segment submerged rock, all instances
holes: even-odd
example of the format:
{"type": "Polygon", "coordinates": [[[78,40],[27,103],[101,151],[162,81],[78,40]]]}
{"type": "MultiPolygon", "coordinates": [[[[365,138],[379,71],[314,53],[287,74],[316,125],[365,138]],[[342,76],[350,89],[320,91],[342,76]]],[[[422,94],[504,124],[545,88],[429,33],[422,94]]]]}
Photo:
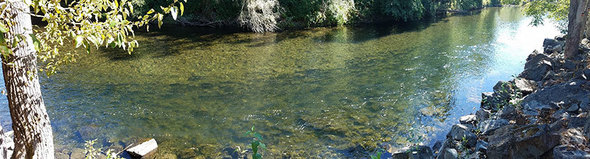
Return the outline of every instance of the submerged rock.
{"type": "Polygon", "coordinates": [[[392,154],[392,158],[395,159],[433,159],[433,153],[431,148],[427,146],[411,146],[413,147],[408,147],[404,148],[399,151],[392,154]]]}

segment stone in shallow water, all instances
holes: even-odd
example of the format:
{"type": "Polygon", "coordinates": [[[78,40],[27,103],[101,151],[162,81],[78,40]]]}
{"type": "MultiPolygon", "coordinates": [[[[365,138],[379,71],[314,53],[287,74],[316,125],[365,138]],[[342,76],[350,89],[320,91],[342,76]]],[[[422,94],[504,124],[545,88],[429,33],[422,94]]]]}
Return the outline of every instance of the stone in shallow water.
{"type": "Polygon", "coordinates": [[[433,157],[433,153],[431,148],[427,146],[417,146],[413,147],[408,147],[404,148],[399,151],[392,154],[392,158],[395,159],[432,159],[433,157]]]}
{"type": "Polygon", "coordinates": [[[156,141],[155,139],[151,139],[138,145],[130,148],[126,150],[132,157],[136,158],[140,158],[144,159],[145,158],[149,158],[154,155],[156,151],[158,146],[156,141]]]}

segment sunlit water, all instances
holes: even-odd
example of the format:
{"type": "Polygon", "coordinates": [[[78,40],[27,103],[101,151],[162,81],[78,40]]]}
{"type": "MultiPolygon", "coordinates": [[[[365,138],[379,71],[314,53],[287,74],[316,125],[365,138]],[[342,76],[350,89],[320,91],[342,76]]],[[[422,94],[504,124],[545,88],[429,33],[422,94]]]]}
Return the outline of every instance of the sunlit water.
{"type": "MultiPolygon", "coordinates": [[[[121,148],[140,138],[154,138],[159,142],[161,154],[171,153],[183,158],[202,156],[216,158],[237,146],[244,148],[251,139],[243,134],[253,126],[263,136],[267,145],[266,156],[358,157],[384,143],[399,147],[418,142],[429,144],[444,137],[451,124],[457,124],[457,117],[475,112],[479,105],[481,92],[488,91],[499,80],[507,80],[521,71],[528,53],[541,48],[542,40],[560,34],[553,24],[537,27],[529,26],[530,18],[523,17],[518,7],[484,9],[481,13],[467,16],[454,16],[434,21],[400,25],[382,24],[378,27],[315,28],[307,30],[265,34],[226,32],[207,33],[203,28],[166,28],[159,32],[144,33],[137,35],[141,45],[131,56],[117,49],[103,49],[84,56],[77,62],[65,67],[57,75],[42,78],[43,93],[51,119],[58,151],[67,151],[73,147],[81,147],[84,140],[99,139],[98,143],[106,147],[121,148]]],[[[3,95],[1,115],[4,128],[11,126],[6,100],[3,95]]]]}

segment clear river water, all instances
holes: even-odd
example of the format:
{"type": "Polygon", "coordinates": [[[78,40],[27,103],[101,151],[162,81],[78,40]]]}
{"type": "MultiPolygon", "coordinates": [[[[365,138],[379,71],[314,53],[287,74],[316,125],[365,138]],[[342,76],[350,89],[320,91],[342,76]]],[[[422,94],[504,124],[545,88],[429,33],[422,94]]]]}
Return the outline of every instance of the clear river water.
{"type": "MultiPolygon", "coordinates": [[[[520,7],[484,8],[480,13],[401,24],[381,24],[374,26],[316,28],[278,33],[257,34],[234,31],[214,31],[204,28],[169,28],[137,35],[140,45],[132,55],[117,49],[100,49],[82,57],[76,62],[63,67],[57,74],[41,79],[43,94],[52,123],[57,151],[70,151],[73,147],[82,148],[84,141],[95,139],[100,146],[120,149],[135,141],[153,137],[159,142],[159,154],[172,154],[182,158],[219,158],[239,147],[244,150],[251,139],[243,134],[253,126],[262,135],[268,148],[262,153],[271,158],[282,156],[320,158],[364,157],[380,145],[388,144],[394,147],[401,147],[414,143],[430,144],[444,137],[451,125],[458,123],[458,117],[472,113],[479,107],[481,92],[490,91],[497,80],[507,80],[522,71],[526,57],[535,49],[541,49],[543,39],[559,35],[559,30],[551,23],[537,27],[529,26],[531,19],[523,16],[520,7]]],[[[11,129],[6,99],[3,95],[0,99],[0,120],[5,129],[11,129]]]]}

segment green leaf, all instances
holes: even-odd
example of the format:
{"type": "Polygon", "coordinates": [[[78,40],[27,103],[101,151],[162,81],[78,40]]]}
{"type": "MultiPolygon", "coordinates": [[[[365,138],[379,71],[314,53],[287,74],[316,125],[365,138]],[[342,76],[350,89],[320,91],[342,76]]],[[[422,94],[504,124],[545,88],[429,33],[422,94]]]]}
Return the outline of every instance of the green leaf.
{"type": "Polygon", "coordinates": [[[6,45],[6,43],[5,38],[3,33],[0,33],[0,45],[6,45]]]}
{"type": "Polygon", "coordinates": [[[180,6],[180,15],[182,16],[184,11],[184,7],[183,3],[180,3],[179,8],[180,6]]]}
{"type": "Polygon", "coordinates": [[[133,14],[134,10],[133,6],[131,2],[128,2],[129,9],[132,14],[133,14]]]}
{"type": "Polygon", "coordinates": [[[1,33],[5,33],[9,31],[9,29],[2,23],[0,23],[0,31],[1,33]]]}
{"type": "Polygon", "coordinates": [[[147,14],[151,14],[155,12],[155,10],[154,9],[150,9],[147,13],[147,14]]]}
{"type": "Polygon", "coordinates": [[[77,48],[83,44],[83,37],[81,35],[77,35],[79,36],[76,36],[75,41],[76,45],[76,49],[77,48]]]}
{"type": "Polygon", "coordinates": [[[163,18],[163,14],[159,14],[158,12],[158,18],[157,16],[158,20],[158,27],[161,28],[163,21],[162,22],[163,18]]]}
{"type": "Polygon", "coordinates": [[[11,54],[11,50],[5,45],[0,45],[0,52],[3,57],[4,55],[4,59],[5,58],[9,55],[11,54]]]}
{"type": "Polygon", "coordinates": [[[28,34],[31,36],[34,46],[35,50],[40,51],[41,51],[40,48],[41,48],[40,43],[40,42],[34,34],[28,34]]]}

